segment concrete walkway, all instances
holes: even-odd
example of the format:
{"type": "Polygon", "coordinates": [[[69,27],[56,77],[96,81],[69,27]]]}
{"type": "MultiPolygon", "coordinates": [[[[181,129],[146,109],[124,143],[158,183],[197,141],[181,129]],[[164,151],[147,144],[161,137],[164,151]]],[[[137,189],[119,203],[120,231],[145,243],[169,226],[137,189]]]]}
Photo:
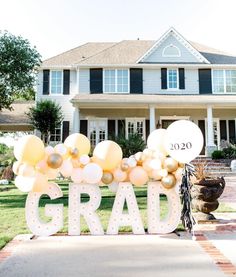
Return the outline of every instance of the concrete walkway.
{"type": "Polygon", "coordinates": [[[89,236],[71,237],[67,236],[63,237],[57,236],[45,238],[39,238],[25,241],[17,246],[11,256],[0,264],[0,276],[9,277],[53,276],[97,276],[106,277],[119,276],[152,277],[173,276],[180,277],[189,276],[194,277],[205,276],[209,276],[219,277],[226,276],[220,268],[216,266],[213,259],[207,254],[199,244],[184,233],[179,237],[175,234],[168,235],[163,237],[152,235],[141,236],[131,235],[109,236],[89,236]]]}

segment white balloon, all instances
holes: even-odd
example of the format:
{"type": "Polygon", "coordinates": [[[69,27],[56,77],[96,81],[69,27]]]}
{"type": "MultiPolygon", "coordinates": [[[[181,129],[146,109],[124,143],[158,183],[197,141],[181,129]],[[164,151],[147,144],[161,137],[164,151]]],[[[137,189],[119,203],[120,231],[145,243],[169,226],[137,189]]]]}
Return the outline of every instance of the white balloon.
{"type": "Polygon", "coordinates": [[[130,165],[128,166],[132,168],[136,166],[137,164],[137,162],[135,158],[133,157],[129,157],[127,161],[127,164],[130,165]]]}
{"type": "Polygon", "coordinates": [[[84,165],[88,164],[90,161],[90,157],[88,155],[84,154],[80,156],[82,157],[79,158],[81,164],[84,165]]]}
{"type": "Polygon", "coordinates": [[[82,175],[82,171],[83,172],[81,168],[74,168],[72,172],[71,177],[72,181],[76,183],[81,183],[83,179],[82,175]]]}
{"type": "Polygon", "coordinates": [[[89,163],[83,168],[82,172],[83,180],[88,183],[91,184],[99,183],[101,180],[103,174],[103,170],[102,169],[98,164],[94,163],[89,163]]]}
{"type": "Polygon", "coordinates": [[[50,155],[50,154],[54,153],[54,148],[52,146],[48,146],[46,147],[45,148],[45,153],[46,155],[50,155]]]}
{"type": "Polygon", "coordinates": [[[64,160],[59,170],[60,170],[61,174],[65,177],[69,177],[71,175],[73,168],[73,166],[70,160],[66,159],[68,160],[64,160]]]}
{"type": "Polygon", "coordinates": [[[117,182],[112,182],[112,183],[108,185],[109,190],[112,192],[116,193],[118,189],[119,183],[117,182]]]}
{"type": "Polygon", "coordinates": [[[58,144],[54,147],[54,151],[59,154],[63,156],[66,155],[68,150],[67,149],[65,145],[61,143],[62,144],[58,144]]]}
{"type": "Polygon", "coordinates": [[[30,192],[33,188],[35,181],[36,178],[35,177],[31,177],[17,176],[15,179],[15,185],[20,191],[25,192],[30,192]]]}
{"type": "Polygon", "coordinates": [[[199,127],[194,123],[190,121],[186,120],[179,120],[171,124],[167,129],[165,144],[165,148],[169,155],[176,160],[181,163],[188,163],[198,156],[202,150],[203,144],[203,136],[201,131],[199,127]]]}

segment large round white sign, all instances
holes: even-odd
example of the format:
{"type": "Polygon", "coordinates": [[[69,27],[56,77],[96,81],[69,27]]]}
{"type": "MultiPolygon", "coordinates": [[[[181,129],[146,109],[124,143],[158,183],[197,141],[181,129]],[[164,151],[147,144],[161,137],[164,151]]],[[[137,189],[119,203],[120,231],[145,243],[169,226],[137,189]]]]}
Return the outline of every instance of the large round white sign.
{"type": "Polygon", "coordinates": [[[194,123],[190,121],[186,120],[180,120],[173,123],[167,128],[165,146],[167,153],[173,158],[178,161],[182,163],[187,163],[191,161],[199,155],[202,149],[203,145],[203,136],[201,131],[199,127],[194,123]]]}

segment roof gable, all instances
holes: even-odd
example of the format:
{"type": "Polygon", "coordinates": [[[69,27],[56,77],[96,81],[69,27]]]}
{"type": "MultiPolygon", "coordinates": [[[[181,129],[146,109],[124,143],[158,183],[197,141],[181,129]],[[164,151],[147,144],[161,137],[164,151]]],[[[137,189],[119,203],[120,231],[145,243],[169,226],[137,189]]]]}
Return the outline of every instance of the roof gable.
{"type": "Polygon", "coordinates": [[[171,28],[146,52],[144,54],[136,63],[209,63],[209,61],[199,52],[186,40],[173,28],[171,28]]]}

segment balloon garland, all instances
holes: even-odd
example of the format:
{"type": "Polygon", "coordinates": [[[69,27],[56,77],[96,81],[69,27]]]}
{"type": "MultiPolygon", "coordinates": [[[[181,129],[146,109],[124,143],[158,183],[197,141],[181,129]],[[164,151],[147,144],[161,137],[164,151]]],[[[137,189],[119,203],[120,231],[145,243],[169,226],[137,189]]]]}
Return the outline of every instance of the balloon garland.
{"type": "Polygon", "coordinates": [[[15,184],[22,192],[44,192],[48,189],[50,180],[54,179],[61,175],[75,183],[82,183],[108,185],[112,191],[116,190],[119,182],[129,182],[136,186],[144,186],[150,181],[160,181],[164,188],[171,189],[182,179],[180,192],[182,196],[183,205],[182,218],[183,223],[186,228],[191,231],[192,227],[192,221],[190,201],[190,178],[193,174],[193,170],[190,166],[184,165],[199,155],[203,145],[203,137],[201,131],[192,121],[181,120],[173,123],[169,126],[167,130],[163,129],[154,130],[149,136],[147,140],[147,148],[142,151],[128,157],[124,158],[121,147],[113,141],[107,140],[101,142],[97,144],[91,157],[89,155],[91,147],[89,139],[85,136],[78,133],[68,136],[64,143],[60,143],[54,147],[50,146],[45,147],[42,141],[36,136],[32,135],[28,135],[20,139],[15,146],[14,150],[14,154],[17,160],[13,166],[13,171],[17,176],[15,179],[15,184]]]}

